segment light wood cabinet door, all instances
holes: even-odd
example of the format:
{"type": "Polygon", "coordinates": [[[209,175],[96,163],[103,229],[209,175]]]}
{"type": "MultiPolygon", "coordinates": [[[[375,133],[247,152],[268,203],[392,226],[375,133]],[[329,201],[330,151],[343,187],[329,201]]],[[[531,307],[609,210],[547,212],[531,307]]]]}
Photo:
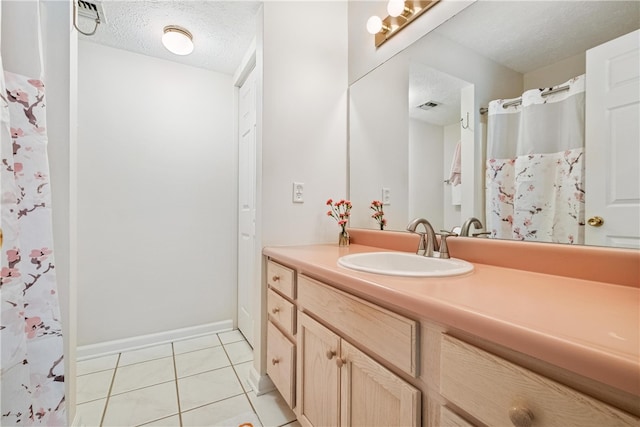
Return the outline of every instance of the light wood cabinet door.
{"type": "Polygon", "coordinates": [[[344,340],[341,343],[341,356],[336,362],[340,369],[341,393],[341,426],[365,426],[369,427],[396,426],[419,426],[421,400],[420,391],[409,384],[344,340]]]}
{"type": "Polygon", "coordinates": [[[336,361],[340,354],[340,338],[323,326],[303,313],[299,313],[298,343],[297,400],[296,410],[299,422],[305,426],[339,426],[339,401],[340,397],[339,380],[339,371],[336,361]]]}

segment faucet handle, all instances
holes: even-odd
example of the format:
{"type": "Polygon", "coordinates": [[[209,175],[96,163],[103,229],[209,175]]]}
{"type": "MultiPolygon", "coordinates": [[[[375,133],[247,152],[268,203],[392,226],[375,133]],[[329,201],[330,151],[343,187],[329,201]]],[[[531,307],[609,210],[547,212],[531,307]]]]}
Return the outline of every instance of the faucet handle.
{"type": "Polygon", "coordinates": [[[450,232],[445,230],[441,230],[441,232],[437,234],[440,235],[441,239],[440,240],[440,244],[439,257],[443,259],[449,259],[450,255],[448,251],[447,238],[453,236],[458,236],[458,234],[450,232]]]}

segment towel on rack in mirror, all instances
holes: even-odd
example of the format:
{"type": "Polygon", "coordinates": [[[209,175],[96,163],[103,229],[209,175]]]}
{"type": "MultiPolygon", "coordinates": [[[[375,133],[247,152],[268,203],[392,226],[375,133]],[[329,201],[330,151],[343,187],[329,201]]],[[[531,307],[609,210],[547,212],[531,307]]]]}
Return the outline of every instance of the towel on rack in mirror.
{"type": "Polygon", "coordinates": [[[461,144],[459,141],[456,146],[452,160],[450,173],[449,182],[452,186],[458,186],[461,182],[461,144]]]}
{"type": "Polygon", "coordinates": [[[461,145],[460,140],[456,145],[456,146],[452,160],[449,180],[448,180],[451,185],[451,201],[452,205],[461,205],[461,149],[461,145]]]}

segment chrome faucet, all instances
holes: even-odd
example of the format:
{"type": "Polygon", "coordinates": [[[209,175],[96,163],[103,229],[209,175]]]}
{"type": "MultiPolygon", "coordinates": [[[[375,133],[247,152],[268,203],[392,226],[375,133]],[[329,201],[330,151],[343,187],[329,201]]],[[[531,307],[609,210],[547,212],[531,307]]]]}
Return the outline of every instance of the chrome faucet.
{"type": "Polygon", "coordinates": [[[433,252],[439,250],[438,244],[434,230],[429,221],[423,218],[416,218],[410,222],[407,227],[407,231],[421,235],[420,236],[420,240],[417,252],[417,254],[426,256],[433,257],[433,252]],[[416,229],[421,223],[424,226],[426,233],[417,232],[416,229]]]}
{"type": "MultiPolygon", "coordinates": [[[[472,224],[476,230],[484,228],[481,222],[481,221],[474,217],[471,217],[466,220],[463,224],[460,232],[460,236],[469,236],[469,231],[472,224]]],[[[476,236],[476,234],[473,235],[476,236]]]]}

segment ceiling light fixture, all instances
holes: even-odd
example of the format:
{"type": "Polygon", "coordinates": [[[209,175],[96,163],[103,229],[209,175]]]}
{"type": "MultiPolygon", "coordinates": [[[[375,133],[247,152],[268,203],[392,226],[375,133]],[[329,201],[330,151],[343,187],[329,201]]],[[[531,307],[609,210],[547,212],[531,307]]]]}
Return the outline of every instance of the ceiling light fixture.
{"type": "Polygon", "coordinates": [[[377,48],[419,16],[436,4],[440,0],[389,0],[387,6],[387,12],[390,15],[383,19],[377,16],[371,16],[367,22],[367,31],[371,34],[375,35],[375,45],[377,48]]]}
{"type": "Polygon", "coordinates": [[[177,55],[188,55],[194,50],[193,37],[189,31],[181,27],[173,25],[164,27],[164,33],[162,37],[162,43],[169,51],[177,55]]]}

